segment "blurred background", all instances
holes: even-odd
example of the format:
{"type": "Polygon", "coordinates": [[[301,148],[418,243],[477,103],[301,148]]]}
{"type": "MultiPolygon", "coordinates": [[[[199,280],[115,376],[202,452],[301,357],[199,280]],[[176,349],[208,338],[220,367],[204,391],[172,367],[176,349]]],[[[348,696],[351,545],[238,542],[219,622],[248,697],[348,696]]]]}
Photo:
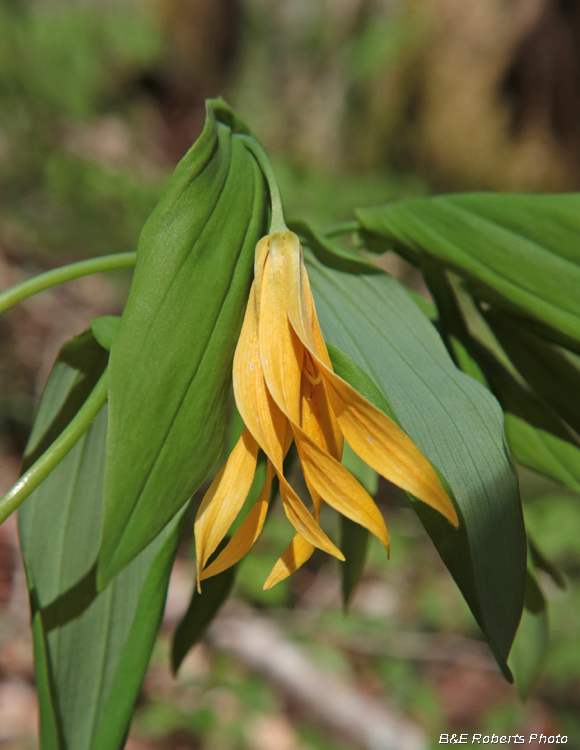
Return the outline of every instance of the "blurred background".
{"type": "MultiPolygon", "coordinates": [[[[548,192],[580,189],[580,0],[109,0],[0,0],[0,291],[48,268],[91,256],[135,249],[141,227],[156,203],[176,163],[202,130],[205,98],[222,94],[243,116],[271,154],[290,218],[304,218],[318,228],[351,218],[353,207],[446,191],[489,190],[548,192]]],[[[529,473],[521,474],[526,520],[543,551],[561,566],[568,579],[567,593],[542,580],[550,599],[551,645],[544,675],[525,705],[500,675],[460,595],[403,497],[381,480],[377,494],[392,533],[392,558],[372,545],[368,565],[348,617],[341,611],[339,563],[317,555],[290,580],[265,593],[261,584],[292,534],[281,514],[275,512],[255,551],[240,567],[233,598],[203,642],[189,655],[176,681],[168,669],[169,640],[194,588],[191,538],[185,539],[172,580],[164,624],[140,698],[127,749],[135,750],[379,750],[376,737],[392,731],[403,750],[416,738],[435,747],[441,732],[567,734],[570,747],[580,747],[580,499],[529,473]]],[[[73,282],[29,300],[0,318],[0,489],[4,492],[16,478],[36,403],[59,346],[100,314],[120,314],[131,276],[118,272],[73,282]]],[[[36,747],[36,712],[27,598],[13,519],[0,528],[0,748],[30,750],[36,747]]],[[[396,258],[386,258],[386,268],[419,289],[420,281],[396,258]]]]}

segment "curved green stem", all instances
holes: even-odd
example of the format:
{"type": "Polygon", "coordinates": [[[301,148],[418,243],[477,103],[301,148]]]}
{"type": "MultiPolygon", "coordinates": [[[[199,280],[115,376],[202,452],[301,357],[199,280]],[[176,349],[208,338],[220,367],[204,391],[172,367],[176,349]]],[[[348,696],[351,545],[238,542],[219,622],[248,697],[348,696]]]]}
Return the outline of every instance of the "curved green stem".
{"type": "Polygon", "coordinates": [[[105,370],[89,396],[76,415],[53,443],[21,477],[18,481],[0,500],[0,524],[34,491],[63,459],[87,430],[107,399],[108,388],[107,379],[107,370],[105,370]]]}
{"type": "Polygon", "coordinates": [[[355,233],[360,230],[360,224],[355,220],[353,221],[345,222],[333,225],[321,233],[330,238],[330,237],[339,236],[344,234],[355,233]]]}
{"type": "Polygon", "coordinates": [[[269,233],[282,233],[288,231],[284,218],[282,202],[280,193],[273,169],[265,150],[261,144],[254,138],[250,136],[240,135],[247,147],[255,156],[265,177],[268,184],[271,200],[272,212],[269,233]]]}
{"type": "Polygon", "coordinates": [[[136,253],[130,252],[104,256],[75,263],[43,273],[9,289],[0,295],[0,314],[19,302],[33,295],[62,283],[96,273],[134,266],[136,253]]]}

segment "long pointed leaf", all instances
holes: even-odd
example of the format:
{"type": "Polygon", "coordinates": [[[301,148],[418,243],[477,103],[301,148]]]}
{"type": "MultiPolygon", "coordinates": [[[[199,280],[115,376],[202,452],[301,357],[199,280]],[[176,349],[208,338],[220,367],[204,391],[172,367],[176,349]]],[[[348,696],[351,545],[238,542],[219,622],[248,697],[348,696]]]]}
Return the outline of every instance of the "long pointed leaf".
{"type": "Polygon", "coordinates": [[[196,491],[219,456],[223,441],[232,362],[250,286],[255,245],[265,230],[266,194],[263,178],[255,159],[237,134],[247,130],[223,102],[209,102],[205,131],[177,167],[167,191],[143,230],[139,243],[135,274],[130,295],[111,349],[109,385],[110,418],[105,485],[105,508],[98,580],[101,588],[150,542],[196,491]]]}
{"type": "Polygon", "coordinates": [[[545,341],[512,317],[489,309],[483,313],[485,318],[505,352],[524,379],[576,432],[580,434],[580,401],[577,396],[580,392],[580,371],[559,347],[545,341]]]}
{"type": "MultiPolygon", "coordinates": [[[[344,516],[341,515],[341,543],[340,547],[346,559],[341,567],[342,575],[342,588],[343,606],[346,611],[359,582],[364,569],[367,553],[369,534],[368,530],[344,516]]],[[[350,447],[345,441],[342,460],[343,464],[363,486],[373,498],[378,488],[378,476],[350,447]]],[[[340,356],[338,350],[334,349],[334,357],[340,356]]]]}
{"type": "MultiPolygon", "coordinates": [[[[580,447],[578,440],[561,418],[539,396],[517,380],[497,358],[493,352],[472,336],[467,327],[455,293],[446,276],[435,264],[422,262],[422,269],[430,290],[436,302],[439,315],[439,325],[448,348],[460,368],[492,391],[504,410],[506,439],[516,461],[574,490],[580,490],[580,447]]],[[[547,346],[550,350],[549,345],[540,342],[541,347],[547,346]]],[[[548,373],[547,381],[549,387],[550,379],[548,373]]],[[[531,367],[536,366],[532,360],[531,367]]]]}
{"type": "MultiPolygon", "coordinates": [[[[133,706],[148,663],[163,610],[169,574],[182,531],[178,518],[101,593],[96,590],[96,561],[99,548],[102,510],[107,412],[105,405],[85,435],[37,490],[25,501],[18,513],[19,531],[31,602],[36,677],[39,695],[41,750],[121,750],[133,710],[133,706]]],[[[107,354],[88,332],[63,348],[47,384],[26,454],[25,464],[72,419],[90,385],[106,364],[107,354]]]]}
{"type": "Polygon", "coordinates": [[[522,612],[526,564],[526,542],[515,470],[506,453],[503,436],[503,417],[499,405],[483,387],[456,369],[435,330],[395,279],[381,272],[349,274],[325,266],[309,256],[309,274],[322,329],[326,339],[347,354],[374,383],[402,426],[440,472],[453,494],[460,509],[460,529],[456,531],[438,514],[418,502],[413,505],[481,626],[504,673],[510,676],[506,661],[522,612]]]}
{"type": "MultiPolygon", "coordinates": [[[[175,632],[172,645],[171,656],[172,671],[176,674],[189,650],[198,643],[208,627],[230,594],[235,578],[237,570],[237,564],[203,581],[203,591],[194,590],[187,610],[179,624],[175,632]]],[[[227,536],[220,544],[210,558],[212,563],[226,546],[231,537],[227,536]]]]}
{"type": "Polygon", "coordinates": [[[580,351],[580,250],[578,244],[580,228],[580,194],[548,195],[515,195],[495,193],[475,193],[442,196],[397,202],[382,207],[359,209],[357,215],[363,227],[365,239],[370,248],[382,252],[391,247],[418,262],[423,254],[428,254],[466,279],[480,295],[502,309],[513,312],[535,321],[543,335],[580,351]]]}
{"type": "Polygon", "coordinates": [[[526,700],[542,669],[545,661],[549,640],[548,608],[546,599],[537,581],[533,563],[530,558],[527,572],[524,610],[509,659],[509,665],[514,675],[516,688],[521,699],[526,700]]]}

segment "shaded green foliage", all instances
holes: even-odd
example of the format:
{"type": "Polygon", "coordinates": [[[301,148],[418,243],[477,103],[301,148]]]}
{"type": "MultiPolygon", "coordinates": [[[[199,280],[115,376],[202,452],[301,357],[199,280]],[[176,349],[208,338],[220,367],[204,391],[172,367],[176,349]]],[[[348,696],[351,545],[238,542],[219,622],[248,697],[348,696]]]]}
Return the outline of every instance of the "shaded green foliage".
{"type": "MultiPolygon", "coordinates": [[[[96,563],[100,540],[108,408],[104,406],[87,432],[39,488],[27,499],[19,511],[19,531],[30,597],[36,673],[39,698],[41,747],[46,750],[118,750],[123,746],[133,708],[158,631],[170,573],[183,528],[183,513],[124,572],[100,594],[96,587],[96,563]]],[[[106,364],[107,354],[88,333],[64,347],[47,384],[25,459],[25,467],[39,450],[65,427],[80,406],[95,375],[106,364]]]]}

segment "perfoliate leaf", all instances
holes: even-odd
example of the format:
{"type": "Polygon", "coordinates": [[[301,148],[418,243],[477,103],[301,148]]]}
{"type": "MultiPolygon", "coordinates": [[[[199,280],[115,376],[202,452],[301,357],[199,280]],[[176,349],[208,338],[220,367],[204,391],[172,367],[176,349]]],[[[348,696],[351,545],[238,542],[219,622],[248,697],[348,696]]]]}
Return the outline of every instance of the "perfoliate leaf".
{"type": "MultiPolygon", "coordinates": [[[[413,502],[413,506],[454,578],[488,640],[499,664],[509,679],[510,674],[506,661],[522,612],[526,566],[526,541],[515,469],[506,452],[503,436],[503,417],[500,407],[488,391],[455,367],[436,331],[396,280],[382,272],[352,274],[329,268],[309,254],[309,275],[320,322],[325,339],[348,355],[365,373],[396,415],[397,420],[431,462],[455,500],[460,520],[459,530],[455,530],[443,517],[422,503],[413,502]]],[[[346,367],[339,375],[349,380],[350,376],[346,367]]],[[[371,388],[364,395],[372,401],[371,388]]]]}
{"type": "MultiPolygon", "coordinates": [[[[433,265],[422,262],[422,269],[430,290],[436,301],[439,314],[439,324],[448,347],[461,369],[492,390],[498,398],[505,412],[505,428],[508,445],[517,461],[573,488],[577,487],[580,467],[580,451],[572,433],[558,416],[548,405],[515,378],[487,347],[470,335],[454,292],[444,272],[433,265]]],[[[520,697],[525,700],[541,671],[547,650],[549,634],[547,603],[536,579],[534,567],[544,570],[562,588],[566,587],[565,579],[556,566],[544,557],[532,540],[528,536],[528,563],[524,609],[508,661],[520,697]]]]}
{"type": "MultiPolygon", "coordinates": [[[[96,588],[96,561],[99,548],[102,510],[107,412],[106,404],[86,433],[37,490],[24,503],[18,511],[19,531],[31,603],[36,678],[39,698],[41,746],[43,750],[120,750],[124,743],[134,705],[149,660],[163,610],[169,575],[181,533],[182,523],[177,519],[100,594],[96,588]]],[[[67,426],[82,395],[106,365],[107,354],[88,333],[64,345],[45,389],[26,454],[25,468],[42,445],[67,426]]]]}
{"type": "Polygon", "coordinates": [[[396,202],[382,207],[361,209],[356,212],[368,247],[379,252],[391,248],[420,265],[422,255],[427,254],[468,280],[470,288],[499,308],[516,313],[535,322],[539,333],[580,351],[580,249],[578,245],[580,226],[580,193],[548,196],[489,193],[450,195],[396,202]]]}
{"type": "Polygon", "coordinates": [[[264,233],[267,208],[265,185],[259,167],[239,134],[248,132],[224,102],[209,101],[206,124],[202,134],[177,167],[166,192],[142,232],[130,295],[111,349],[109,387],[109,428],[105,482],[105,507],[98,579],[101,588],[148,544],[196,491],[217,459],[223,444],[227,399],[231,382],[231,366],[251,283],[255,244],[264,233]]]}

